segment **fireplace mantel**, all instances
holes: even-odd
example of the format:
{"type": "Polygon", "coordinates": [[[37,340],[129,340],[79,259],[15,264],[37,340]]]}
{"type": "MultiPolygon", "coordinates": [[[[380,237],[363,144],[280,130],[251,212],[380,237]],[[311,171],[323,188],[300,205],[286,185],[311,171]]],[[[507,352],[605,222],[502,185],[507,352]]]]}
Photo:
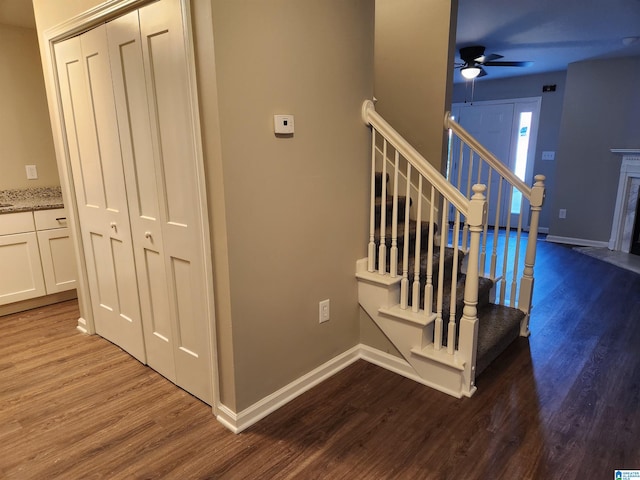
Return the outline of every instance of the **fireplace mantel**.
{"type": "Polygon", "coordinates": [[[640,188],[640,149],[611,149],[612,153],[622,155],[622,162],[617,193],[616,206],[615,208],[610,240],[608,246],[610,250],[629,252],[633,227],[638,199],[638,188],[640,188]]]}

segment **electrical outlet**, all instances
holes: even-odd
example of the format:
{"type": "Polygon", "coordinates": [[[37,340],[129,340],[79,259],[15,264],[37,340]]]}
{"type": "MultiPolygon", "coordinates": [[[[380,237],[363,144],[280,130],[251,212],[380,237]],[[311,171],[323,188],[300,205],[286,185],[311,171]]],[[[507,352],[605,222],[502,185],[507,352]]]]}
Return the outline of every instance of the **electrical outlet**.
{"type": "Polygon", "coordinates": [[[323,323],[329,321],[330,317],[330,301],[331,300],[327,299],[320,302],[319,303],[319,323],[323,323]]]}
{"type": "Polygon", "coordinates": [[[567,211],[566,209],[559,209],[559,218],[562,219],[566,219],[567,211]]]}
{"type": "Polygon", "coordinates": [[[38,175],[36,165],[25,165],[26,175],[27,175],[27,179],[37,179],[38,175]]]}

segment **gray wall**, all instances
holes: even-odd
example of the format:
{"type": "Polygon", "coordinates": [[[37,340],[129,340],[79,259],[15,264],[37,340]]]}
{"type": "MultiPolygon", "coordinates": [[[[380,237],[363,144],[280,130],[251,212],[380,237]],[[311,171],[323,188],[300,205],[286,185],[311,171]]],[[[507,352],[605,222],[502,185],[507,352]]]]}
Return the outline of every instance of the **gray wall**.
{"type": "Polygon", "coordinates": [[[482,101],[542,96],[542,100],[538,135],[536,145],[535,162],[533,171],[534,175],[541,174],[547,176],[547,197],[541,214],[540,227],[549,228],[551,214],[549,199],[553,197],[556,189],[556,161],[542,161],[541,156],[543,151],[558,151],[559,131],[566,80],[566,72],[562,71],[502,79],[490,80],[490,76],[476,81],[472,96],[471,83],[461,83],[454,86],[453,103],[461,103],[467,101],[482,101]],[[551,84],[557,85],[557,90],[553,92],[542,93],[542,86],[551,84]]]}
{"type": "Polygon", "coordinates": [[[640,121],[637,113],[640,103],[640,57],[571,63],[568,70],[557,158],[556,182],[557,188],[550,202],[551,212],[550,234],[559,237],[599,242],[605,242],[609,240],[617,189],[621,158],[609,152],[611,148],[640,148],[640,121]],[[558,211],[561,207],[567,209],[567,217],[563,220],[558,218],[558,211]]]}

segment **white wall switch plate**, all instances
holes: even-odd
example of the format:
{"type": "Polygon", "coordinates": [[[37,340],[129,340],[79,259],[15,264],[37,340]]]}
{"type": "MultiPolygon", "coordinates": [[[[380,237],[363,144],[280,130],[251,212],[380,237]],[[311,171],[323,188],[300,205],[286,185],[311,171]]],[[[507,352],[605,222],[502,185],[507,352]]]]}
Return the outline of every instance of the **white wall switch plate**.
{"type": "Polygon", "coordinates": [[[274,115],[274,130],[276,134],[294,134],[294,115],[274,115]]]}
{"type": "Polygon", "coordinates": [[[38,178],[37,169],[36,165],[25,165],[27,179],[36,179],[38,178]]]}
{"type": "Polygon", "coordinates": [[[329,321],[330,317],[330,301],[331,300],[327,299],[320,302],[319,303],[319,323],[323,323],[329,321]]]}
{"type": "Polygon", "coordinates": [[[562,219],[566,219],[567,211],[566,209],[559,209],[559,218],[562,219]]]}
{"type": "Polygon", "coordinates": [[[550,160],[550,161],[555,159],[555,151],[543,151],[542,154],[542,160],[550,160]]]}

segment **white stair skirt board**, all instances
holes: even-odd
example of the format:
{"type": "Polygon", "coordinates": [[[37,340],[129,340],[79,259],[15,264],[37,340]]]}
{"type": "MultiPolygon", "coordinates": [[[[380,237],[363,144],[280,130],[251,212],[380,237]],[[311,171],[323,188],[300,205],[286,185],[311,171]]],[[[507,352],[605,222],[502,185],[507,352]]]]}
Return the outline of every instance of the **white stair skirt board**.
{"type": "Polygon", "coordinates": [[[546,240],[547,242],[566,244],[570,245],[583,246],[604,247],[608,247],[608,241],[600,241],[585,239],[552,235],[547,235],[546,240]]]}
{"type": "Polygon", "coordinates": [[[433,352],[432,344],[424,344],[424,338],[433,338],[433,319],[422,315],[412,314],[407,315],[407,311],[400,311],[395,308],[399,300],[399,288],[400,277],[392,278],[388,275],[381,275],[375,272],[366,272],[367,258],[356,261],[356,276],[358,280],[358,293],[360,305],[372,320],[398,350],[410,367],[412,378],[418,378],[420,383],[457,398],[464,396],[472,396],[476,389],[474,385],[465,389],[464,380],[464,366],[455,355],[444,354],[446,348],[441,352],[433,352]]]}
{"type": "Polygon", "coordinates": [[[334,375],[358,360],[363,360],[422,384],[433,388],[437,388],[419,377],[411,365],[403,359],[363,344],[359,344],[332,359],[303,376],[238,413],[221,404],[218,409],[217,420],[234,433],[238,434],[243,431],[320,383],[334,375]]]}

